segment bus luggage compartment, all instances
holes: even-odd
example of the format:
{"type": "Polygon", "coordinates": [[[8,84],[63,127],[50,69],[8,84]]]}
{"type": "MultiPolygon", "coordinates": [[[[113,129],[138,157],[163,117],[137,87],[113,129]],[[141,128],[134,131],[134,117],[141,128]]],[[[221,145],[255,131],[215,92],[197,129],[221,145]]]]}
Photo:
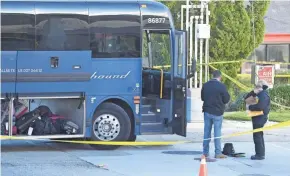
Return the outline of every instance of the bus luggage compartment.
{"type": "Polygon", "coordinates": [[[84,136],[85,108],[85,103],[79,98],[69,98],[65,97],[55,98],[38,98],[30,97],[30,98],[24,97],[26,98],[13,99],[13,108],[14,112],[18,112],[19,104],[22,108],[27,110],[21,115],[16,116],[16,113],[14,113],[12,126],[17,129],[16,136],[26,136],[30,138],[57,138],[82,137],[84,136]]]}

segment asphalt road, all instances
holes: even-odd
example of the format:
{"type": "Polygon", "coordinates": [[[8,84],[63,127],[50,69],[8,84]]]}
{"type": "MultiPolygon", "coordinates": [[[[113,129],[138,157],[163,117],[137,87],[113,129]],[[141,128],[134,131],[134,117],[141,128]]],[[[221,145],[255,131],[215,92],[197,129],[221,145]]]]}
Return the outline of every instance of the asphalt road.
{"type": "MultiPolygon", "coordinates": [[[[6,176],[91,176],[99,175],[106,176],[158,176],[162,175],[171,176],[175,175],[187,176],[198,175],[200,163],[193,159],[201,156],[202,146],[200,142],[202,138],[202,124],[190,124],[188,127],[188,137],[185,139],[176,135],[140,136],[137,141],[160,141],[191,140],[193,143],[171,145],[173,146],[145,147],[122,147],[113,151],[97,151],[86,145],[58,143],[47,141],[1,141],[1,175],[6,176]],[[98,167],[103,164],[105,167],[98,167]]],[[[290,128],[284,128],[271,131],[265,132],[266,148],[266,159],[262,161],[252,161],[248,158],[253,154],[254,148],[251,134],[222,140],[225,142],[233,142],[236,152],[246,152],[246,158],[229,158],[207,163],[209,175],[218,176],[228,175],[231,176],[290,176],[290,169],[289,165],[290,153],[290,128]]],[[[251,129],[251,125],[247,123],[242,123],[225,121],[223,129],[223,134],[228,134],[247,130],[251,129]]],[[[211,153],[213,156],[213,143],[211,143],[211,153]]]]}

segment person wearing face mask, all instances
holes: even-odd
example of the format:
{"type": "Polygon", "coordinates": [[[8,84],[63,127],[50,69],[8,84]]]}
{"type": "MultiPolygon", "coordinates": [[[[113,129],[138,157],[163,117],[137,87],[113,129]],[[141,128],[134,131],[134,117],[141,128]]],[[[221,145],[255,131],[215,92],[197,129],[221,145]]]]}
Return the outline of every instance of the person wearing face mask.
{"type": "MultiPolygon", "coordinates": [[[[264,113],[261,115],[259,115],[252,117],[252,121],[253,129],[263,128],[266,123],[268,119],[268,115],[270,111],[270,98],[267,91],[268,87],[268,86],[267,82],[263,80],[259,80],[256,85],[253,91],[250,92],[245,98],[245,99],[251,96],[256,97],[258,98],[258,102],[257,104],[249,105],[248,109],[251,111],[261,111],[264,113]]],[[[253,160],[261,160],[265,159],[265,146],[263,134],[263,131],[259,132],[253,133],[253,138],[255,146],[255,155],[251,156],[252,161],[253,160]]]]}

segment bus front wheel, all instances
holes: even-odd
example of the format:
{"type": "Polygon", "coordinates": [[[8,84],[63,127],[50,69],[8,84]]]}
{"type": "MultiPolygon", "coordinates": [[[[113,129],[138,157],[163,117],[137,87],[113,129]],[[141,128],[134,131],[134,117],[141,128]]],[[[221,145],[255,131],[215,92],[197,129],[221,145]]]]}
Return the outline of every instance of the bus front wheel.
{"type": "Polygon", "coordinates": [[[128,140],[128,141],[133,142],[135,142],[137,138],[137,136],[132,132],[129,137],[128,140]]]}
{"type": "MultiPolygon", "coordinates": [[[[108,102],[101,104],[100,106],[95,113],[93,118],[92,125],[92,135],[91,140],[96,141],[105,141],[109,142],[120,141],[128,141],[131,131],[131,123],[130,118],[124,109],[116,104],[108,102]]],[[[112,150],[116,149],[120,147],[119,145],[107,145],[91,144],[91,146],[99,150],[112,150]]]]}

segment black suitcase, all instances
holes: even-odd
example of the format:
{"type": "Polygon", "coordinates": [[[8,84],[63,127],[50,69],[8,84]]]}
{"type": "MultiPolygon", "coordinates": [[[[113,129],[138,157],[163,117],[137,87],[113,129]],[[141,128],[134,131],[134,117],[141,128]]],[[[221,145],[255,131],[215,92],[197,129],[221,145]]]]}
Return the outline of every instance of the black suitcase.
{"type": "Polygon", "coordinates": [[[31,126],[32,122],[33,122],[37,119],[40,118],[40,113],[39,109],[36,108],[36,109],[27,113],[26,113],[22,116],[16,121],[15,126],[17,127],[19,134],[22,134],[27,131],[30,126],[31,126]]]}
{"type": "Polygon", "coordinates": [[[61,130],[57,130],[54,125],[50,117],[44,116],[40,118],[42,119],[37,118],[35,121],[34,120],[30,126],[33,130],[32,135],[45,135],[57,134],[61,133],[59,131],[61,130]]]}
{"type": "Polygon", "coordinates": [[[36,119],[31,123],[29,127],[30,127],[34,130],[32,130],[32,135],[44,135],[44,132],[45,124],[42,119],[36,118],[38,119],[36,119]]]}

